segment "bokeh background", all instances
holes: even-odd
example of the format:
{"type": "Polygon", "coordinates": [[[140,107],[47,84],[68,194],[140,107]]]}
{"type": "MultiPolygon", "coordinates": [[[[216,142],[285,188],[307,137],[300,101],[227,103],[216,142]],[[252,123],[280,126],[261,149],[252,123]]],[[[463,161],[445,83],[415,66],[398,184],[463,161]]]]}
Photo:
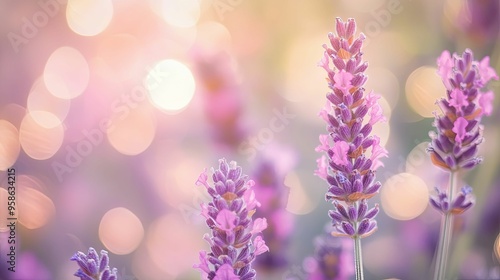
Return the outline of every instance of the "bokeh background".
{"type": "MultiPolygon", "coordinates": [[[[500,0],[457,1],[361,0],[318,1],[210,0],[0,0],[0,199],[1,279],[71,279],[78,266],[68,259],[78,250],[86,252],[89,247],[107,250],[122,279],[200,279],[199,273],[190,267],[198,261],[198,251],[207,247],[201,236],[208,230],[199,215],[199,204],[209,198],[195,182],[204,168],[216,167],[221,157],[237,161],[251,178],[257,181],[258,195],[263,198],[262,213],[271,223],[266,238],[272,250],[257,263],[258,279],[308,279],[317,236],[324,234],[329,204],[324,200],[327,184],[313,174],[316,167],[318,135],[325,132],[325,123],[316,115],[325,103],[326,75],[317,64],[323,54],[322,44],[328,43],[327,33],[334,30],[335,17],[357,19],[358,31],[367,34],[363,55],[369,63],[367,89],[379,92],[387,122],[374,128],[390,154],[376,174],[384,186],[371,203],[380,203],[379,231],[362,241],[366,279],[428,279],[432,269],[441,216],[428,206],[428,197],[435,187],[447,183],[447,174],[432,166],[425,150],[432,125],[435,100],[446,93],[436,71],[436,59],[443,50],[462,53],[465,48],[472,49],[477,60],[489,55],[491,65],[500,73],[500,0]],[[7,168],[16,168],[18,217],[17,236],[17,272],[9,273],[6,267],[7,168]]],[[[500,110],[496,97],[493,115],[484,119],[483,165],[461,176],[461,183],[473,186],[477,205],[456,220],[450,269],[458,279],[500,279],[500,175],[499,168],[500,110]]],[[[488,87],[499,95],[500,82],[492,81],[488,87]]]]}

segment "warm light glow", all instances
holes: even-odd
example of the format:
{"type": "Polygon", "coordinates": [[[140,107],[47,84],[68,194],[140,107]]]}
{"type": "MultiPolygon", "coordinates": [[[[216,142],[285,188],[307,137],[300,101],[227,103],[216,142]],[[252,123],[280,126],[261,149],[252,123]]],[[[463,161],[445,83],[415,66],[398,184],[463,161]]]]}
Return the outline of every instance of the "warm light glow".
{"type": "Polygon", "coordinates": [[[441,169],[436,167],[432,162],[430,157],[426,150],[429,146],[429,142],[422,142],[415,146],[410,152],[407,157],[406,162],[406,172],[416,175],[422,179],[426,182],[434,182],[435,185],[440,185],[440,182],[446,183],[449,176],[445,173],[443,173],[441,169]]]}
{"type": "Polygon", "coordinates": [[[110,144],[119,152],[126,155],[136,155],[141,153],[149,147],[154,138],[156,130],[156,122],[151,112],[145,109],[139,107],[134,109],[129,108],[128,114],[123,114],[115,115],[111,120],[111,124],[107,132],[107,137],[110,144]]]}
{"type": "Polygon", "coordinates": [[[66,8],[66,17],[68,25],[74,33],[84,36],[94,36],[104,31],[111,21],[113,16],[113,5],[111,0],[68,0],[66,8]]]}
{"type": "Polygon", "coordinates": [[[16,127],[11,123],[5,120],[0,120],[0,170],[6,170],[12,166],[16,161],[19,155],[20,149],[19,137],[19,133],[16,127]]]}
{"type": "Polygon", "coordinates": [[[49,220],[53,217],[56,211],[55,206],[51,199],[46,195],[43,192],[46,188],[42,181],[34,177],[25,175],[20,175],[17,179],[17,192],[18,220],[23,226],[29,229],[36,229],[42,227],[47,224],[49,220]]]}
{"type": "Polygon", "coordinates": [[[411,220],[422,214],[428,205],[429,197],[428,187],[424,181],[419,177],[409,173],[399,173],[389,178],[382,187],[380,192],[382,208],[386,214],[392,218],[399,220],[411,220]]]}
{"type": "Polygon", "coordinates": [[[180,27],[190,27],[195,26],[200,16],[200,0],[162,0],[162,12],[164,20],[168,23],[173,26],[180,27]]]}
{"type": "Polygon", "coordinates": [[[500,263],[500,233],[499,233],[495,241],[494,246],[494,252],[497,259],[497,261],[499,261],[500,263]]]}
{"type": "Polygon", "coordinates": [[[76,49],[69,47],[60,47],[52,53],[47,62],[43,74],[45,85],[52,95],[64,99],[71,99],[80,95],[87,87],[89,80],[89,66],[84,56],[76,49]]]}
{"type": "Polygon", "coordinates": [[[191,71],[183,64],[175,60],[168,59],[157,63],[149,73],[146,79],[146,88],[148,89],[151,100],[155,106],[168,113],[176,113],[186,107],[192,99],[195,91],[195,81],[191,71]]]}
{"type": "MultiPolygon", "coordinates": [[[[383,0],[378,0],[368,1],[360,6],[359,2],[347,0],[342,0],[339,2],[348,9],[357,11],[362,12],[373,12],[381,7],[386,2],[383,0]]],[[[362,26],[358,27],[360,30],[357,32],[362,32],[363,30],[362,26]]]]}
{"type": "Polygon", "coordinates": [[[144,228],[139,218],[134,213],[127,209],[122,207],[118,207],[110,210],[103,215],[99,227],[99,235],[101,242],[105,245],[107,249],[115,254],[122,255],[131,253],[136,249],[142,240],[144,235],[144,228]]]}
{"type": "Polygon", "coordinates": [[[205,246],[205,241],[200,237],[204,234],[193,229],[193,226],[188,226],[179,216],[172,214],[168,214],[153,222],[148,231],[147,240],[147,248],[150,256],[153,262],[166,273],[171,274],[173,279],[182,272],[190,270],[193,264],[199,262],[198,257],[199,250],[205,246]]]}
{"type": "Polygon", "coordinates": [[[30,111],[29,113],[33,120],[42,127],[45,128],[49,129],[54,128],[58,126],[61,126],[62,122],[59,118],[52,113],[51,112],[43,111],[30,111]]]}
{"type": "Polygon", "coordinates": [[[296,109],[304,108],[304,115],[312,115],[317,121],[317,116],[310,113],[310,108],[316,108],[321,109],[326,101],[326,93],[330,91],[326,80],[327,74],[322,68],[317,66],[317,62],[321,59],[323,50],[320,46],[328,40],[327,36],[322,36],[299,38],[290,44],[289,50],[286,54],[285,71],[285,89],[278,91],[287,101],[294,102],[299,102],[296,109]]]}
{"type": "Polygon", "coordinates": [[[429,142],[425,141],[427,142],[422,142],[416,145],[410,152],[407,157],[406,162],[406,172],[415,174],[416,171],[422,168],[425,168],[425,166],[431,164],[430,157],[426,151],[426,150],[429,146],[429,142]]]}
{"type": "Polygon", "coordinates": [[[211,53],[215,53],[220,52],[221,49],[228,50],[231,48],[231,35],[227,27],[220,23],[215,21],[205,21],[199,25],[197,29],[196,44],[202,52],[211,53]]]}
{"type": "MultiPolygon", "coordinates": [[[[382,95],[381,94],[380,100],[379,98],[378,102],[382,109],[384,115],[387,121],[388,123],[392,115],[392,110],[391,106],[386,98],[382,95]]],[[[368,118],[366,115],[365,118],[368,118]]],[[[380,94],[379,92],[378,94],[380,94]]]]}
{"type": "MultiPolygon", "coordinates": [[[[192,178],[197,178],[203,170],[205,166],[203,166],[199,159],[187,155],[184,157],[178,157],[171,162],[170,163],[168,169],[172,172],[161,172],[162,184],[157,186],[161,197],[171,206],[182,210],[180,205],[189,206],[184,210],[189,211],[197,211],[201,202],[206,201],[210,198],[204,187],[197,186],[193,183],[192,178]]],[[[185,213],[187,214],[191,214],[195,215],[195,213],[185,213]]]]}
{"type": "Polygon", "coordinates": [[[45,127],[52,127],[61,123],[66,117],[68,113],[70,106],[70,101],[66,99],[62,99],[54,96],[49,91],[45,85],[43,78],[43,76],[34,82],[27,100],[27,109],[32,113],[38,111],[44,111],[49,112],[57,117],[58,123],[49,123],[39,122],[43,119],[39,118],[34,119],[41,125],[45,127]]]}
{"type": "MultiPolygon", "coordinates": [[[[372,135],[377,135],[380,139],[380,145],[385,147],[389,139],[390,135],[390,128],[391,128],[389,124],[390,117],[386,117],[388,121],[384,122],[377,122],[372,128],[371,136],[372,135]]],[[[385,116],[390,115],[391,111],[385,108],[383,108],[385,116]]],[[[369,116],[365,116],[365,120],[369,120],[369,116]]],[[[383,102],[380,102],[382,107],[383,102]]],[[[379,101],[384,99],[382,97],[379,101]]],[[[382,161],[384,161],[383,158],[382,161]]]]}
{"type": "Polygon", "coordinates": [[[41,160],[47,159],[53,156],[61,146],[64,138],[64,131],[62,126],[55,116],[51,113],[38,111],[36,114],[30,113],[25,116],[21,124],[19,132],[19,139],[21,146],[27,155],[34,159],[41,160]],[[49,124],[54,127],[45,127],[39,124],[39,122],[49,124]],[[35,120],[37,117],[38,121],[35,120]]]}
{"type": "Polygon", "coordinates": [[[411,108],[418,114],[423,117],[428,118],[433,117],[433,112],[438,110],[438,108],[435,104],[438,99],[444,98],[446,94],[446,90],[440,78],[437,73],[437,69],[433,67],[420,67],[411,73],[406,82],[406,88],[405,86],[407,100],[411,108]]]}
{"type": "MultiPolygon", "coordinates": [[[[458,27],[465,22],[470,22],[471,20],[470,15],[470,11],[467,11],[467,13],[461,13],[465,6],[470,5],[464,1],[459,1],[447,0],[444,1],[442,13],[443,14],[442,21],[444,23],[446,19],[448,22],[457,26],[458,27]]],[[[449,32],[449,27],[448,30],[444,30],[449,32]]],[[[468,6],[466,9],[469,10],[468,6]]]]}
{"type": "Polygon", "coordinates": [[[207,192],[205,187],[195,185],[192,179],[195,178],[195,181],[205,168],[211,164],[205,161],[206,156],[203,151],[199,151],[189,150],[181,145],[178,139],[171,138],[151,147],[156,152],[145,154],[143,166],[145,171],[145,175],[151,179],[151,184],[154,189],[155,195],[171,208],[177,209],[184,219],[194,223],[202,218],[200,214],[200,203],[209,201],[211,198],[207,192]],[[172,147],[180,147],[177,149],[172,149],[172,147]],[[169,172],[164,171],[169,170],[169,172]]]}
{"type": "MultiPolygon", "coordinates": [[[[372,90],[378,94],[380,94],[385,102],[387,102],[389,109],[395,108],[398,102],[400,93],[399,84],[398,79],[393,72],[386,68],[376,67],[371,67],[371,66],[367,68],[366,72],[368,79],[364,87],[364,88],[368,90],[372,90]]],[[[379,102],[384,110],[384,115],[388,116],[386,106],[382,104],[382,99],[379,99],[379,102]]]]}
{"type": "Polygon", "coordinates": [[[105,38],[101,41],[95,59],[100,60],[101,64],[98,69],[101,73],[98,73],[106,79],[111,79],[117,81],[122,81],[134,78],[140,75],[144,75],[144,67],[141,63],[142,55],[141,44],[135,36],[128,34],[117,34],[105,38]]]}
{"type": "Polygon", "coordinates": [[[293,172],[291,172],[286,175],[284,182],[285,186],[289,187],[290,191],[286,208],[288,212],[298,215],[304,215],[312,212],[317,205],[317,201],[311,200],[306,192],[298,175],[293,172]]]}
{"type": "Polygon", "coordinates": [[[19,222],[27,228],[30,229],[34,229],[39,228],[45,225],[48,221],[55,213],[55,206],[50,198],[39,191],[29,188],[21,188],[18,193],[19,218],[19,222]]]}

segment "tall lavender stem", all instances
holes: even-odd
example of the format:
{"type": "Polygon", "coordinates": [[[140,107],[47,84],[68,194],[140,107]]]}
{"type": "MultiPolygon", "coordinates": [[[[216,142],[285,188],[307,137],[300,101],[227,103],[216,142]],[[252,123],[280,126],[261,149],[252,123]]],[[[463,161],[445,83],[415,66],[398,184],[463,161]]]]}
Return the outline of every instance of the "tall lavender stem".
{"type": "Polygon", "coordinates": [[[385,121],[381,108],[377,101],[381,97],[371,91],[366,95],[364,87],[367,77],[364,72],[369,64],[363,60],[363,54],[361,50],[365,36],[361,33],[358,38],[353,38],[357,28],[354,19],[350,19],[345,23],[338,17],[336,23],[336,34],[332,33],[328,34],[331,46],[324,45],[324,56],[319,65],[325,69],[328,75],[327,80],[331,92],[326,94],[327,102],[325,107],[319,114],[327,124],[328,135],[319,135],[320,144],[315,151],[327,153],[318,160],[318,169],[315,174],[327,181],[329,188],[326,194],[326,200],[331,201],[334,207],[329,213],[334,228],[333,235],[338,236],[351,237],[354,241],[354,247],[356,279],[363,279],[363,270],[361,248],[361,238],[368,236],[376,230],[377,224],[374,218],[378,212],[378,205],[368,210],[367,200],[375,195],[380,190],[381,182],[375,182],[375,173],[377,168],[383,165],[379,159],[387,155],[387,151],[381,146],[379,137],[370,134],[374,125],[380,121],[385,121]],[[329,67],[330,60],[335,67],[329,67]]]}
{"type": "MultiPolygon", "coordinates": [[[[454,215],[449,212],[442,217],[441,233],[438,246],[438,254],[436,260],[436,266],[435,279],[445,279],[447,265],[448,261],[448,257],[450,252],[450,247],[452,236],[454,215]]],[[[457,177],[457,172],[451,172],[450,176],[448,192],[450,201],[453,201],[453,193],[455,188],[457,177]]]]}
{"type": "Polygon", "coordinates": [[[432,140],[428,148],[433,164],[450,173],[450,178],[447,190],[443,191],[436,187],[436,195],[431,197],[430,202],[443,216],[436,261],[434,280],[446,279],[446,268],[450,251],[454,215],[462,214],[473,205],[472,190],[471,186],[464,186],[455,198],[457,186],[457,173],[462,170],[471,169],[483,161],[477,154],[479,144],[483,142],[483,127],[481,123],[482,116],[492,114],[493,91],[480,91],[492,79],[498,79],[496,72],[489,65],[489,58],[487,57],[480,61],[474,61],[472,50],[466,49],[461,56],[456,54],[450,55],[449,51],[444,51],[438,59],[438,72],[446,88],[446,97],[437,102],[442,112],[441,116],[436,113],[434,125],[438,131],[429,133],[432,140]]]}
{"type": "Polygon", "coordinates": [[[354,255],[355,260],[354,265],[355,263],[355,271],[356,279],[360,280],[364,280],[363,267],[362,253],[361,244],[361,237],[357,236],[354,239],[354,255]]]}

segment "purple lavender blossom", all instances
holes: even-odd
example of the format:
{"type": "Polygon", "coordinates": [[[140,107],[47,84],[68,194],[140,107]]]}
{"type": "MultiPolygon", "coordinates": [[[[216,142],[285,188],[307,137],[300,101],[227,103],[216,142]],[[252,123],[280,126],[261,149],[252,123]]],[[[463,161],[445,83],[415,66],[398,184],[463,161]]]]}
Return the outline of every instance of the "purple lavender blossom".
{"type": "Polygon", "coordinates": [[[192,266],[201,270],[204,279],[215,280],[239,279],[246,280],[255,279],[256,273],[251,265],[256,256],[269,250],[260,234],[267,226],[266,218],[258,218],[252,221],[252,216],[260,205],[255,198],[255,194],[252,188],[255,183],[242,173],[242,168],[233,161],[228,164],[225,159],[219,159],[219,169],[212,171],[213,187],[207,181],[208,177],[205,170],[197,180],[196,185],[204,185],[213,200],[207,204],[201,204],[202,214],[206,219],[206,223],[212,231],[211,235],[205,234],[204,239],[210,244],[211,252],[201,251],[199,257],[200,263],[192,266]]]}
{"type": "Polygon", "coordinates": [[[491,115],[492,109],[493,91],[480,91],[492,78],[498,80],[498,75],[489,65],[489,56],[479,62],[474,60],[472,50],[466,49],[461,57],[455,53],[451,56],[448,51],[444,51],[438,59],[438,73],[442,79],[447,91],[446,97],[437,102],[443,115],[436,115],[434,125],[437,129],[437,134],[431,131],[430,136],[432,140],[428,149],[430,153],[432,162],[437,166],[451,172],[461,169],[471,169],[480,163],[483,159],[477,156],[478,146],[483,141],[481,120],[483,115],[491,115]]]}
{"type": "Polygon", "coordinates": [[[305,270],[308,274],[307,280],[344,280],[349,279],[354,273],[353,267],[352,244],[345,239],[339,239],[329,234],[330,228],[329,230],[315,239],[315,249],[314,256],[308,257],[305,259],[303,265],[305,270]]]}
{"type": "MultiPolygon", "coordinates": [[[[430,131],[431,142],[428,148],[433,164],[451,173],[461,169],[471,169],[482,162],[482,158],[477,156],[479,144],[483,142],[481,119],[485,115],[491,115],[492,109],[493,91],[480,91],[490,80],[499,78],[494,69],[489,66],[489,57],[485,57],[479,62],[474,60],[472,50],[466,49],[461,57],[455,53],[451,56],[448,51],[444,51],[438,59],[438,73],[442,79],[447,91],[447,97],[437,101],[443,115],[436,115],[434,125],[437,129],[437,133],[430,131]]],[[[453,214],[460,214],[472,206],[470,186],[466,192],[462,191],[450,206],[448,191],[437,190],[437,195],[432,197],[430,203],[439,211],[445,214],[449,212],[453,214]],[[459,206],[455,205],[458,199],[466,199],[465,204],[459,206]]]]}
{"type": "Polygon", "coordinates": [[[315,150],[319,152],[325,152],[328,156],[322,156],[318,161],[318,170],[314,173],[327,181],[330,187],[326,195],[326,199],[334,204],[335,208],[329,213],[335,228],[335,234],[353,237],[363,237],[372,233],[376,228],[376,221],[373,219],[378,212],[377,207],[367,211],[366,199],[373,197],[379,190],[381,186],[380,182],[375,182],[375,170],[382,165],[380,158],[387,156],[387,152],[380,144],[380,139],[374,135],[369,135],[373,127],[377,122],[385,120],[380,106],[377,101],[381,97],[372,91],[366,94],[363,86],[368,78],[364,72],[368,68],[368,63],[363,61],[361,49],[365,36],[362,32],[358,38],[353,38],[357,28],[354,19],[350,19],[345,23],[339,18],[336,18],[336,34],[332,33],[328,34],[331,46],[324,45],[324,56],[319,65],[327,71],[328,75],[327,80],[331,92],[327,93],[327,102],[325,107],[319,114],[327,124],[328,135],[320,135],[320,144],[315,150]],[[347,208],[356,212],[344,214],[345,207],[340,202],[347,204],[347,208]],[[329,67],[330,60],[335,67],[329,67]]]}
{"type": "Polygon", "coordinates": [[[109,261],[108,252],[102,249],[99,256],[94,248],[90,247],[88,251],[87,255],[79,251],[73,255],[73,256],[70,260],[77,262],[80,267],[74,275],[75,276],[80,277],[81,280],[118,280],[116,268],[111,269],[109,266],[109,261]]]}
{"type": "Polygon", "coordinates": [[[437,129],[437,133],[433,132],[429,134],[432,140],[428,148],[433,164],[449,172],[450,176],[449,185],[445,191],[437,190],[437,195],[430,198],[431,205],[443,214],[443,221],[441,227],[440,238],[437,251],[434,280],[446,279],[446,269],[451,241],[453,217],[457,214],[462,213],[472,206],[471,187],[466,187],[455,197],[458,170],[471,169],[478,165],[482,160],[477,154],[479,144],[483,142],[481,120],[483,115],[490,115],[492,111],[493,92],[480,90],[492,79],[498,79],[496,72],[489,65],[489,56],[479,62],[474,60],[472,51],[467,48],[461,56],[454,53],[452,57],[448,51],[444,51],[438,59],[438,73],[441,77],[446,89],[446,98],[437,101],[443,115],[436,114],[434,125],[437,129]]]}
{"type": "Polygon", "coordinates": [[[460,214],[464,212],[468,209],[473,205],[472,195],[471,194],[473,189],[469,186],[464,186],[461,190],[457,197],[450,203],[447,193],[444,192],[437,188],[436,187],[437,196],[430,198],[431,205],[440,212],[444,214],[450,213],[455,214],[460,214]]]}
{"type": "Polygon", "coordinates": [[[333,202],[335,209],[329,211],[329,215],[332,220],[334,225],[337,225],[336,231],[332,233],[335,236],[363,236],[363,237],[371,235],[376,230],[376,221],[372,219],[379,213],[378,205],[368,211],[367,212],[368,207],[365,200],[361,200],[357,206],[352,204],[347,206],[347,207],[336,201],[333,202]]]}

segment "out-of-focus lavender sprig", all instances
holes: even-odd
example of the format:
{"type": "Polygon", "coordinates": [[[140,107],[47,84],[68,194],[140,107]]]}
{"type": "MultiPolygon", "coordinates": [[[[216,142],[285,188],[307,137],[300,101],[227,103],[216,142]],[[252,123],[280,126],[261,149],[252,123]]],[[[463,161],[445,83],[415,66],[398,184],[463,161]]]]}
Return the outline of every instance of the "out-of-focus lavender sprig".
{"type": "Polygon", "coordinates": [[[255,183],[242,173],[242,169],[233,160],[228,164],[225,159],[219,159],[219,169],[212,171],[213,187],[207,182],[208,176],[205,169],[195,184],[205,186],[212,199],[209,203],[201,205],[202,214],[211,230],[211,235],[205,234],[204,239],[210,244],[211,252],[201,251],[199,256],[200,264],[196,264],[192,267],[200,269],[204,279],[215,280],[240,279],[245,280],[255,279],[256,273],[252,266],[255,257],[269,250],[260,233],[268,226],[265,218],[251,219],[260,203],[255,199],[255,194],[252,187],[255,183]]]}
{"type": "Polygon", "coordinates": [[[330,228],[323,234],[317,237],[314,242],[315,248],[314,256],[307,257],[303,262],[304,269],[308,274],[307,280],[347,280],[354,274],[352,248],[352,243],[345,239],[338,239],[330,234],[332,228],[330,228]]]}
{"type": "Polygon", "coordinates": [[[270,248],[269,252],[256,260],[256,266],[270,272],[283,268],[288,265],[287,251],[293,230],[294,219],[292,214],[286,210],[290,189],[284,185],[285,176],[290,170],[295,163],[294,154],[290,151],[273,147],[271,151],[266,151],[266,154],[259,159],[256,169],[252,177],[255,181],[254,189],[258,200],[262,205],[255,217],[267,217],[268,228],[263,232],[263,236],[270,248]]]}
{"type": "Polygon", "coordinates": [[[460,2],[461,7],[456,19],[454,22],[460,30],[460,33],[464,34],[469,38],[469,42],[474,43],[482,47],[487,46],[496,42],[496,39],[500,31],[500,18],[498,15],[500,12],[500,1],[496,0],[466,0],[460,2]]]}
{"type": "Polygon", "coordinates": [[[377,193],[381,186],[380,182],[375,182],[375,170],[382,165],[380,158],[388,155],[387,151],[381,146],[379,137],[370,134],[374,125],[380,121],[385,121],[381,108],[377,100],[381,97],[372,91],[366,94],[364,87],[367,77],[364,72],[369,64],[363,60],[362,45],[366,37],[362,33],[355,39],[356,23],[351,17],[346,23],[337,17],[336,22],[336,33],[328,33],[331,46],[324,45],[324,56],[319,65],[325,69],[328,75],[327,80],[331,92],[327,93],[327,103],[325,107],[319,114],[327,124],[328,135],[320,135],[320,144],[315,150],[319,152],[325,152],[327,156],[322,156],[318,161],[318,168],[315,174],[326,180],[329,186],[326,199],[334,204],[334,209],[329,212],[334,228],[334,234],[352,237],[355,242],[355,251],[356,279],[363,279],[361,259],[361,247],[360,239],[373,233],[377,227],[374,218],[378,211],[377,207],[369,210],[366,201],[377,193]],[[333,62],[333,68],[329,65],[333,62]]]}
{"type": "Polygon", "coordinates": [[[489,56],[479,62],[474,60],[472,50],[466,49],[461,57],[455,53],[452,57],[448,51],[444,51],[438,59],[438,73],[441,77],[446,88],[446,98],[440,99],[437,103],[443,115],[436,114],[434,125],[437,129],[437,133],[431,131],[430,136],[432,140],[428,149],[433,163],[437,166],[452,172],[461,169],[471,169],[483,160],[477,156],[478,145],[483,141],[481,120],[483,115],[490,115],[492,111],[493,91],[482,92],[481,89],[492,79],[498,80],[498,76],[493,68],[489,67],[489,56]]]}
{"type": "Polygon", "coordinates": [[[193,54],[193,60],[195,61],[197,78],[200,82],[201,87],[204,111],[207,118],[211,125],[214,138],[218,144],[221,144],[227,148],[235,148],[245,137],[247,132],[242,124],[244,104],[240,86],[238,85],[235,70],[232,64],[231,57],[228,53],[223,51],[212,53],[207,53],[202,51],[198,47],[198,51],[193,54]]]}
{"type": "Polygon", "coordinates": [[[75,261],[80,267],[74,275],[82,280],[118,280],[117,269],[109,267],[109,261],[108,252],[102,249],[99,256],[94,248],[90,247],[87,254],[79,251],[73,255],[70,260],[75,261]]]}
{"type": "Polygon", "coordinates": [[[466,49],[461,56],[455,53],[451,55],[448,51],[444,51],[438,59],[438,73],[441,77],[446,89],[446,98],[438,100],[437,104],[441,110],[441,114],[435,114],[435,120],[434,125],[438,132],[430,132],[431,142],[428,149],[433,164],[450,173],[450,180],[446,190],[437,189],[437,194],[430,198],[431,205],[444,215],[441,227],[439,243],[437,253],[434,280],[446,279],[446,268],[451,242],[453,216],[464,212],[473,205],[472,188],[464,187],[455,198],[457,184],[457,173],[462,170],[472,169],[482,162],[482,158],[477,155],[479,146],[483,141],[483,127],[480,121],[484,115],[491,115],[492,109],[493,91],[481,91],[490,80],[499,78],[494,69],[489,66],[489,57],[485,57],[480,61],[475,61],[471,50],[466,49]]]}
{"type": "Polygon", "coordinates": [[[436,190],[437,195],[430,198],[430,202],[433,207],[439,211],[444,214],[450,213],[455,215],[463,213],[473,205],[473,201],[471,193],[472,193],[472,188],[469,186],[464,186],[461,190],[457,197],[451,202],[450,202],[447,194],[438,188],[436,190]]]}

